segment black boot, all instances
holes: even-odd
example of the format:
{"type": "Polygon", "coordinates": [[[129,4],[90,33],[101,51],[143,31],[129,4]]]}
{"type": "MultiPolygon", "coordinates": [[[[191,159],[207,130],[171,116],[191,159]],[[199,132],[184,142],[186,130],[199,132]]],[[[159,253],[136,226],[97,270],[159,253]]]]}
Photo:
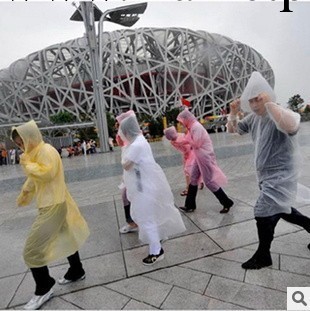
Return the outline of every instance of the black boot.
{"type": "Polygon", "coordinates": [[[53,278],[49,275],[49,271],[47,266],[42,266],[44,267],[34,268],[30,268],[31,271],[36,284],[35,296],[36,295],[40,296],[44,295],[49,292],[52,287],[54,286],[55,282],[54,278],[53,278]]]}
{"type": "Polygon", "coordinates": [[[78,251],[77,252],[67,258],[70,266],[64,277],[66,280],[75,281],[81,279],[84,275],[85,277],[85,272],[81,263],[78,251]]]}
{"type": "Polygon", "coordinates": [[[185,205],[184,207],[180,207],[180,209],[186,212],[193,212],[196,208],[196,197],[198,189],[198,187],[196,184],[195,186],[190,184],[188,188],[188,191],[187,196],[185,201],[185,205]]]}
{"type": "Polygon", "coordinates": [[[280,218],[279,214],[275,214],[277,215],[266,217],[256,217],[256,222],[259,241],[259,245],[257,250],[253,256],[249,260],[245,262],[241,265],[243,269],[260,269],[264,267],[272,266],[272,260],[270,252],[271,244],[273,239],[275,226],[278,222],[280,218]]]}
{"type": "Polygon", "coordinates": [[[223,206],[223,209],[219,212],[222,213],[228,213],[230,209],[233,205],[234,203],[226,194],[223,190],[222,188],[218,188],[220,189],[215,192],[213,192],[213,193],[219,201],[223,206]]]}

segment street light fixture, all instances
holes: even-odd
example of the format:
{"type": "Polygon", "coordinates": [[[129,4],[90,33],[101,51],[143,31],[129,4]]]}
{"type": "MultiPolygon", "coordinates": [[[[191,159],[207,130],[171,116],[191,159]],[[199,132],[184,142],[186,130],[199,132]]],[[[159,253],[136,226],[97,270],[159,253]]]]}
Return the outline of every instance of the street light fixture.
{"type": "Polygon", "coordinates": [[[144,13],[148,3],[142,3],[120,7],[108,10],[103,13],[96,5],[88,1],[81,1],[80,5],[71,17],[70,20],[77,21],[84,21],[84,25],[86,30],[86,35],[90,51],[91,68],[93,84],[94,97],[97,116],[97,123],[100,146],[100,151],[105,152],[109,151],[108,138],[108,130],[106,114],[106,101],[103,92],[102,60],[103,50],[103,22],[106,21],[112,22],[124,26],[129,27],[135,24],[139,19],[139,15],[144,13]],[[95,27],[95,21],[99,21],[98,30],[99,33],[98,38],[98,45],[97,42],[97,37],[95,27]]]}

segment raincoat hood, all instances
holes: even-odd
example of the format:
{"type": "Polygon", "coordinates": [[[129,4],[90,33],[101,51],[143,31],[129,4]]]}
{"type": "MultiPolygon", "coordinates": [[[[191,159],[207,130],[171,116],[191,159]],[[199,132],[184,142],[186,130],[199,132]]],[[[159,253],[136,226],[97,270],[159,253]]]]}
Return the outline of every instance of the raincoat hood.
{"type": "Polygon", "coordinates": [[[24,146],[24,151],[25,153],[29,153],[32,151],[42,143],[43,143],[43,139],[41,133],[34,120],[32,120],[22,125],[16,127],[12,127],[12,131],[16,130],[18,134],[21,138],[23,140],[24,146]]]}
{"type": "Polygon", "coordinates": [[[246,112],[250,112],[251,111],[249,105],[249,100],[254,98],[258,96],[258,95],[262,93],[266,93],[270,98],[271,103],[272,102],[276,102],[276,97],[275,93],[267,81],[259,72],[255,71],[254,71],[251,76],[240,98],[241,102],[241,109],[246,112]]]}
{"type": "Polygon", "coordinates": [[[129,110],[129,111],[123,113],[116,117],[117,122],[120,124],[126,117],[135,115],[134,111],[133,110],[129,110]]]}
{"type": "Polygon", "coordinates": [[[167,139],[170,140],[176,140],[178,138],[178,134],[176,128],[174,126],[170,126],[172,127],[169,127],[164,130],[164,134],[167,139]]]}
{"type": "Polygon", "coordinates": [[[188,128],[190,128],[195,121],[197,121],[195,116],[186,108],[177,116],[177,120],[182,123],[182,124],[188,128]]]}
{"type": "Polygon", "coordinates": [[[133,142],[136,138],[137,136],[142,135],[142,133],[140,129],[140,127],[135,114],[130,113],[129,116],[125,117],[120,123],[119,132],[119,134],[121,138],[124,142],[125,144],[129,144],[133,142]]]}

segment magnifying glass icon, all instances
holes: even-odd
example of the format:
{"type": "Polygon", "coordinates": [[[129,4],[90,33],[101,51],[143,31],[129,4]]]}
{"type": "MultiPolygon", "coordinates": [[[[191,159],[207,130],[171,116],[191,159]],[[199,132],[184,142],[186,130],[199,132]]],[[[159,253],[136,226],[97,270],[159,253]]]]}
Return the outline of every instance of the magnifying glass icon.
{"type": "Polygon", "coordinates": [[[304,294],[300,291],[295,291],[292,296],[292,300],[296,303],[301,303],[305,306],[307,306],[307,304],[304,300],[304,294]],[[295,297],[299,295],[300,295],[300,298],[299,299],[295,297]]]}

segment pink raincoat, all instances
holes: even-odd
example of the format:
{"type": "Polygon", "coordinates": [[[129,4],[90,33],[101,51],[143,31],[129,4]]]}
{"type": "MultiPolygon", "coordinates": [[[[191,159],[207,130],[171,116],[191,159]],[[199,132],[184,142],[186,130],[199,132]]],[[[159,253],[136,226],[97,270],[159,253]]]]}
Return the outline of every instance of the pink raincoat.
{"type": "MultiPolygon", "coordinates": [[[[217,164],[212,142],[209,135],[202,125],[198,122],[193,114],[187,109],[186,109],[178,115],[177,120],[183,124],[188,130],[188,133],[185,138],[191,146],[204,183],[210,191],[214,192],[216,191],[227,183],[227,179],[225,175],[217,164]]],[[[198,180],[197,176],[192,176],[191,180],[191,184],[196,185],[198,180]]],[[[194,172],[193,175],[197,175],[194,172]]]]}

